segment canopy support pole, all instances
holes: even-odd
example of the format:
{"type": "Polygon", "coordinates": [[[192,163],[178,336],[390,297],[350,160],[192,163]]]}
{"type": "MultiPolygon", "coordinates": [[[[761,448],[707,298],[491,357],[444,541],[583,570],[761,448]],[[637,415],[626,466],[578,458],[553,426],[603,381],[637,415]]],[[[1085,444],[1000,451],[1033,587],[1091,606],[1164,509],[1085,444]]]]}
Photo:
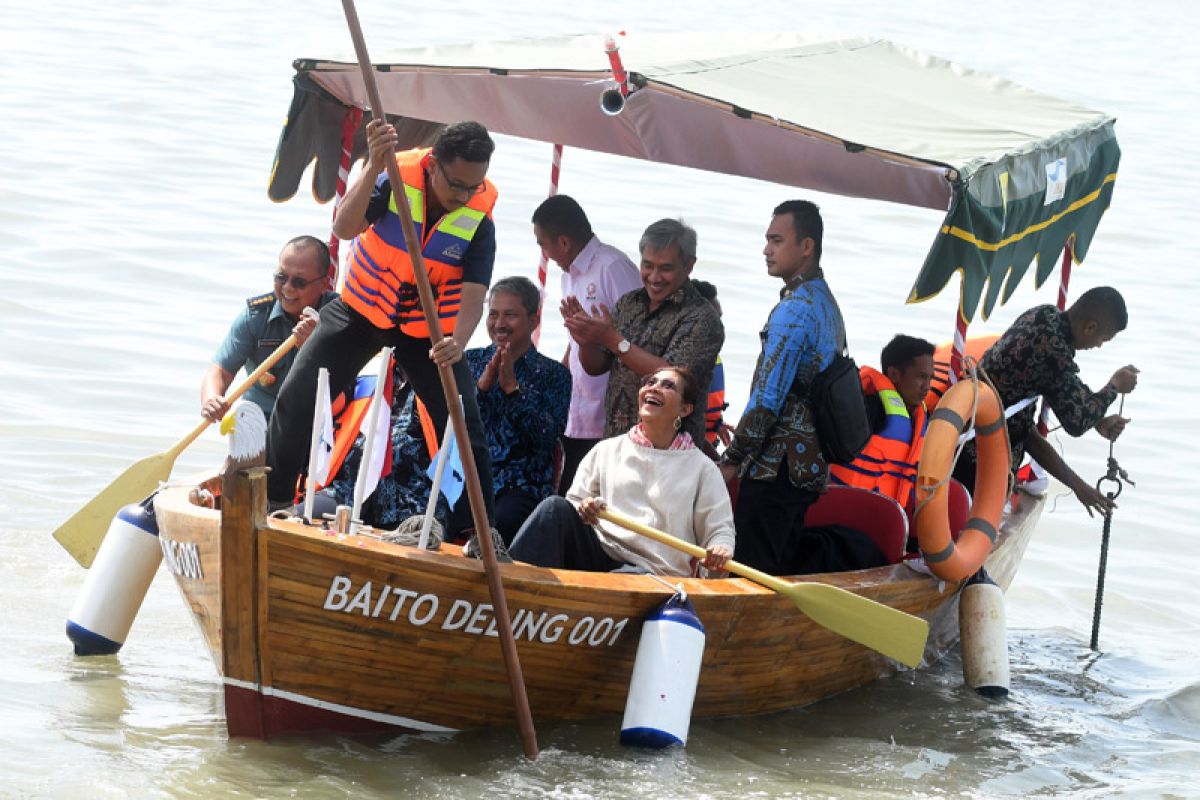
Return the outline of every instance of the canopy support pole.
{"type": "Polygon", "coordinates": [[[965,284],[960,290],[960,302],[956,308],[956,316],[955,331],[953,336],[948,379],[950,385],[956,384],[959,376],[965,351],[966,334],[969,323],[962,310],[963,306],[963,300],[961,293],[965,291],[965,284]]]}
{"type": "MultiPolygon", "coordinates": [[[[354,136],[361,122],[363,114],[362,109],[352,105],[346,111],[343,122],[340,154],[332,220],[336,215],[345,195],[351,163],[354,136]]],[[[339,260],[339,238],[331,231],[329,242],[329,254],[330,260],[327,286],[329,290],[336,291],[338,278],[339,260]]]]}
{"type": "MultiPolygon", "coordinates": [[[[1059,288],[1056,306],[1061,311],[1065,311],[1067,306],[1068,289],[1073,261],[1071,249],[1072,239],[1068,238],[1064,246],[1061,267],[1059,288]]],[[[1048,435],[1049,429],[1048,424],[1049,410],[1043,397],[1037,426],[1038,432],[1044,437],[1048,435]]]]}
{"type": "MultiPolygon", "coordinates": [[[[543,250],[540,258],[537,271],[539,294],[539,316],[538,325],[533,332],[532,339],[535,347],[539,344],[542,318],[547,279],[548,258],[543,250]]],[[[554,143],[552,153],[552,160],[551,177],[548,197],[555,197],[558,193],[558,188],[563,148],[562,144],[554,143]]]]}

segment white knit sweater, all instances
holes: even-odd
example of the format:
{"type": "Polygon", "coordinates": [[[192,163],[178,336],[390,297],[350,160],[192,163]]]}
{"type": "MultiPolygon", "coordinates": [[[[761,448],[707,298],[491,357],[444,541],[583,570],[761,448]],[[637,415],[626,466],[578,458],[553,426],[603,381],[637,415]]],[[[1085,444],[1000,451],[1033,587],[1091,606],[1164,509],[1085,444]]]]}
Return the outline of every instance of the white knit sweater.
{"type": "MultiPolygon", "coordinates": [[[[688,542],[705,547],[724,543],[732,552],[735,541],[732,508],[727,490],[718,467],[698,449],[662,450],[638,445],[626,434],[600,441],[582,460],[566,498],[577,508],[584,498],[602,497],[611,509],[688,542]]],[[[601,519],[596,529],[602,546],[612,558],[647,568],[657,574],[684,576],[691,574],[690,555],[601,519]]]]}

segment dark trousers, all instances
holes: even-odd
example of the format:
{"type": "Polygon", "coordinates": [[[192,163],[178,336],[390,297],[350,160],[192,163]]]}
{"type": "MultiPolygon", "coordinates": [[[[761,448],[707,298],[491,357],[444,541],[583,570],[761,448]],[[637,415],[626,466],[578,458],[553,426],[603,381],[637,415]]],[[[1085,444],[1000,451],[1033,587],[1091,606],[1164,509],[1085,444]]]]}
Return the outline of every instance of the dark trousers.
{"type": "Polygon", "coordinates": [[[794,574],[800,560],[800,549],[803,541],[799,534],[807,510],[820,496],[817,492],[796,488],[789,479],[786,461],[782,462],[780,475],[774,480],[741,479],[735,512],[736,546],[736,559],[742,563],[772,575],[794,574]]]}
{"type": "Polygon", "coordinates": [[[563,458],[561,477],[557,493],[563,497],[567,494],[582,459],[601,439],[582,439],[563,436],[560,440],[563,458]]]}
{"type": "Polygon", "coordinates": [[[506,545],[511,545],[518,531],[538,505],[538,500],[530,493],[521,489],[502,489],[496,494],[495,503],[495,526],[503,539],[506,545]]]}
{"type": "Polygon", "coordinates": [[[550,496],[542,501],[521,527],[509,548],[509,553],[514,559],[539,566],[592,571],[611,571],[624,567],[625,563],[611,558],[603,549],[592,526],[585,525],[573,505],[562,497],[550,496]]]}
{"type": "MultiPolygon", "coordinates": [[[[332,393],[352,385],[359,371],[382,347],[391,346],[405,377],[430,413],[440,442],[446,425],[448,412],[437,366],[429,359],[430,340],[408,336],[397,329],[381,330],[338,298],[324,306],[317,330],[298,352],[294,363],[281,387],[270,422],[267,444],[267,463],[271,468],[268,480],[268,497],[273,502],[290,502],[294,497],[298,476],[307,469],[318,369],[323,366],[329,370],[329,381],[332,393]]],[[[464,358],[452,367],[462,398],[466,424],[489,519],[494,517],[491,466],[477,403],[474,382],[464,358]]],[[[473,528],[469,505],[465,497],[450,514],[449,525],[451,533],[473,528]]]]}

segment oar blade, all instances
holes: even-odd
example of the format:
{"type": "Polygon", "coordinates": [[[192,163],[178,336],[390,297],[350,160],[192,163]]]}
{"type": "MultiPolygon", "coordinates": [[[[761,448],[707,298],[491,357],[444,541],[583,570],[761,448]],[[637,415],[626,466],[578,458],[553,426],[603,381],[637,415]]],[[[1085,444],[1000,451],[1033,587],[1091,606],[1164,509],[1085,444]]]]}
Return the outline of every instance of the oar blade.
{"type": "Polygon", "coordinates": [[[120,508],[128,504],[142,500],[157,489],[158,485],[169,477],[176,453],[169,451],[142,459],[131,466],[54,531],[53,536],[82,567],[89,568],[107,532],[110,522],[120,508]]]}
{"type": "Polygon", "coordinates": [[[928,635],[929,626],[926,620],[832,585],[812,582],[787,584],[786,593],[800,609],[816,623],[851,640],[877,651],[910,667],[920,665],[928,635]]]}

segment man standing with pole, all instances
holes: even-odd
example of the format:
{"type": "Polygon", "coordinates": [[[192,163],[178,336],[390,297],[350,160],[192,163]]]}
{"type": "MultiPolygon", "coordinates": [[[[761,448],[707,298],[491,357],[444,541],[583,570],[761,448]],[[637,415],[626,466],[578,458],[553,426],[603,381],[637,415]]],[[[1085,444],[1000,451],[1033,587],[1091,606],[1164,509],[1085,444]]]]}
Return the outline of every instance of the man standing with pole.
{"type": "MultiPolygon", "coordinates": [[[[281,390],[268,438],[269,496],[272,504],[290,503],[304,460],[317,369],[328,367],[332,387],[346,386],[382,345],[394,347],[396,360],[433,418],[439,437],[443,434],[448,412],[438,381],[438,368],[449,368],[465,386],[472,380],[461,353],[479,321],[495,254],[495,227],[490,215],[498,193],[486,176],[495,143],[479,123],[464,122],[449,126],[431,148],[395,153],[397,135],[393,127],[377,120],[368,123],[369,161],[338,209],[333,230],[341,239],[353,238],[347,260],[347,277],[341,296],[323,309],[323,324],[301,353],[281,390]],[[437,341],[423,314],[415,275],[417,264],[406,245],[396,197],[404,198],[416,224],[421,254],[436,292],[437,341]],[[398,167],[404,190],[396,193],[386,172],[390,162],[398,167]]],[[[481,481],[488,518],[492,517],[491,471],[482,427],[473,394],[467,393],[464,410],[476,462],[481,466],[481,481]]],[[[455,534],[472,528],[469,509],[462,505],[450,521],[455,534]]]]}
{"type": "MultiPolygon", "coordinates": [[[[429,354],[437,364],[442,390],[443,415],[448,413],[459,441],[470,441],[472,446],[461,450],[464,473],[476,536],[488,530],[491,501],[490,468],[476,405],[471,400],[469,415],[459,403],[457,371],[466,376],[466,366],[461,357],[461,346],[452,339],[443,340],[430,279],[408,201],[399,202],[396,207],[406,252],[411,255],[411,267],[432,347],[429,354]],[[481,461],[488,481],[486,495],[482,486],[475,452],[482,451],[481,461]],[[475,430],[469,433],[468,419],[473,418],[475,430]]],[[[496,555],[491,546],[481,546],[484,568],[494,608],[503,658],[513,694],[514,706],[525,755],[531,759],[538,755],[538,746],[496,555]]],[[[379,127],[387,128],[383,116],[383,105],[377,87],[353,0],[341,0],[355,49],[369,101],[379,127]]],[[[486,162],[479,171],[477,162],[467,159],[463,164],[433,164],[443,169],[450,168],[456,175],[442,174],[442,187],[477,194],[476,187],[490,188],[491,202],[495,201],[495,188],[485,181],[486,162]],[[476,167],[474,175],[466,174],[473,163],[476,167]]],[[[405,185],[396,159],[384,158],[390,185],[404,188],[404,201],[409,199],[409,187],[405,185]]],[[[482,312],[482,294],[480,290],[475,300],[475,316],[470,326],[472,331],[482,312]]],[[[488,146],[486,154],[489,160],[492,148],[488,146]]],[[[422,169],[422,180],[428,174],[422,169]]]]}

